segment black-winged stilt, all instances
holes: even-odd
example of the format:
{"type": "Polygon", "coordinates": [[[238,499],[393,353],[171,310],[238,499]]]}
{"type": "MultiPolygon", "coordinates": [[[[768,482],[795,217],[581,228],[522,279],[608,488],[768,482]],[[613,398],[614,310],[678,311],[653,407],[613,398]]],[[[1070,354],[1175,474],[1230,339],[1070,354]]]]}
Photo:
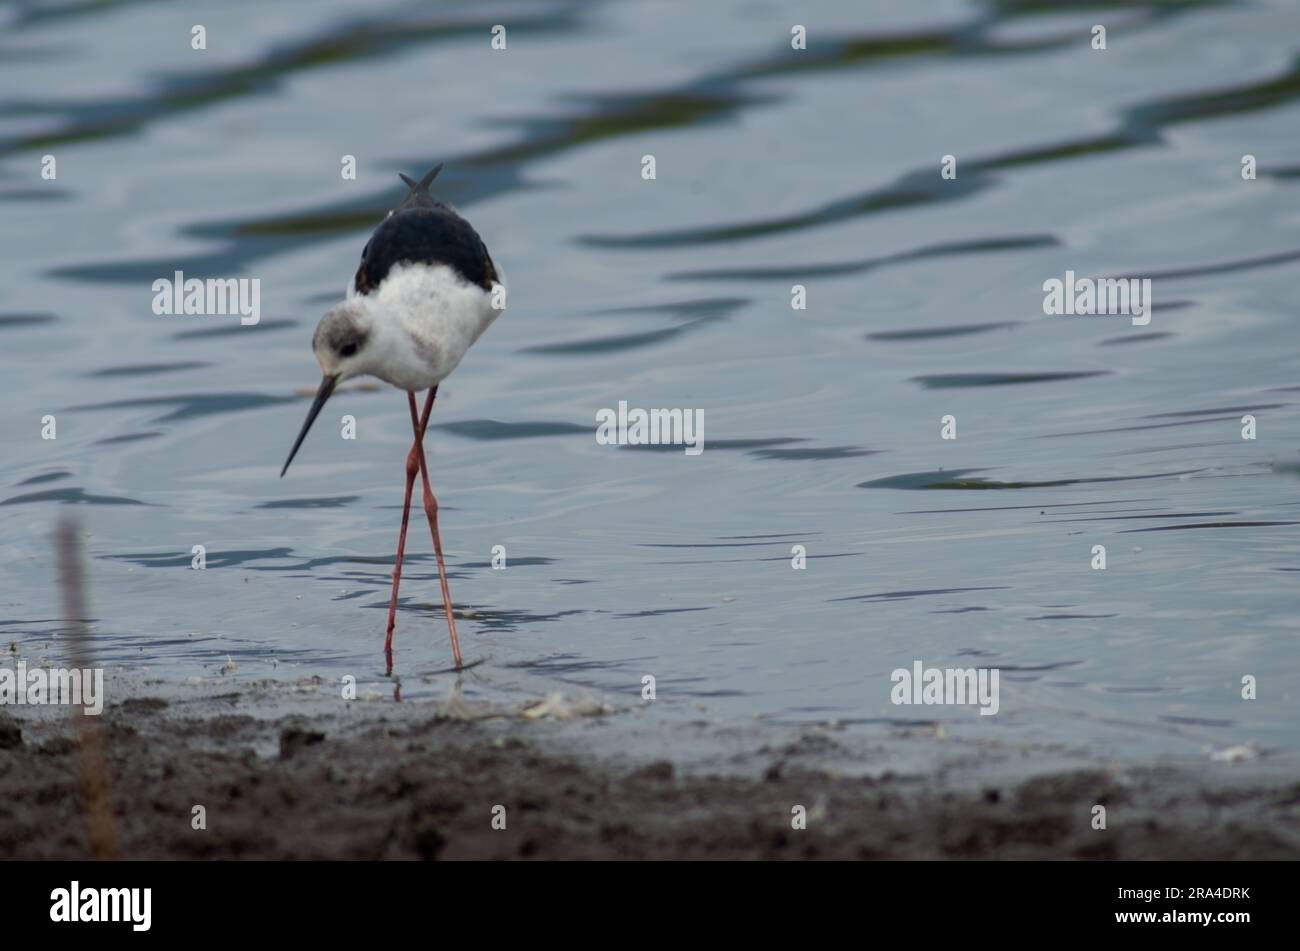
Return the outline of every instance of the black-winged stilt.
{"type": "Polygon", "coordinates": [[[472,226],[454,210],[429,196],[427,189],[442,168],[440,163],[417,182],[401,174],[411,191],[376,229],[362,251],[361,262],[343,300],[326,314],[315,331],[312,346],[323,373],[322,382],[281,472],[283,477],[319,412],[339,383],[354,376],[372,375],[407,392],[415,442],[407,455],[405,494],[388,617],[385,652],[390,673],[392,668],[392,641],[415,474],[422,475],[424,504],[431,531],[455,665],[459,669],[463,664],[439,531],[437,501],[430,484],[422,443],[439,384],[455,369],[466,352],[504,308],[504,284],[482,240],[472,226]],[[422,413],[417,413],[416,392],[428,389],[422,413]]]}

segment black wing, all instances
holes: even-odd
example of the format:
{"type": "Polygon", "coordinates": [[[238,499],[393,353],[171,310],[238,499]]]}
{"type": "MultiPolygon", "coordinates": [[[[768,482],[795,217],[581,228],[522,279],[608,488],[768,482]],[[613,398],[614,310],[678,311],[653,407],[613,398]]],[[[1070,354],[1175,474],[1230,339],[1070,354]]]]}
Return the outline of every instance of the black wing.
{"type": "Polygon", "coordinates": [[[438,166],[418,184],[402,176],[413,188],[401,205],[380,224],[365,247],[354,282],[357,293],[364,295],[376,289],[395,265],[403,262],[450,266],[468,282],[489,291],[499,277],[482,240],[470,224],[453,210],[427,195],[427,185],[442,166],[438,166]]]}

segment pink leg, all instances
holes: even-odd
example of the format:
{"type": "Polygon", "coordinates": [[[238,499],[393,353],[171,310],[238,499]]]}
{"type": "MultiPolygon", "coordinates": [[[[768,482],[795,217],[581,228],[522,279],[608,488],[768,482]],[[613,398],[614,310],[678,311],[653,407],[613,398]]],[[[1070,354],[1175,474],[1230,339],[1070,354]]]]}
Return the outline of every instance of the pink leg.
{"type": "MultiPolygon", "coordinates": [[[[424,456],[423,443],[423,433],[415,419],[415,404],[412,396],[411,408],[413,424],[417,427],[416,451],[419,455],[419,465],[423,483],[424,506],[430,526],[439,573],[445,613],[448,624],[455,665],[458,670],[464,666],[455,622],[454,611],[446,571],[438,523],[438,505],[430,484],[427,462],[424,456]]],[[[429,391],[424,413],[424,421],[426,426],[436,396],[437,386],[429,391]]]]}
{"type": "MultiPolygon", "coordinates": [[[[417,423],[417,442],[408,453],[406,464],[406,480],[402,521],[395,563],[385,645],[388,673],[392,672],[392,644],[395,627],[398,598],[414,481],[420,466],[420,456],[417,449],[428,420],[427,408],[423,420],[417,423]]],[[[408,392],[408,398],[413,419],[415,419],[416,406],[414,392],[408,392]]]]}

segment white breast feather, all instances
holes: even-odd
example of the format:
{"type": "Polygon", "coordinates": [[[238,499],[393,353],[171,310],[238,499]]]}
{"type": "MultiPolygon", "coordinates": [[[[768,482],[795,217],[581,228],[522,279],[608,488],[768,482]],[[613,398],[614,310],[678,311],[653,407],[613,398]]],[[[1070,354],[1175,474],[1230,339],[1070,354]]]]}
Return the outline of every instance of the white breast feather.
{"type": "Polygon", "coordinates": [[[419,390],[435,386],[453,371],[469,348],[501,312],[492,307],[492,293],[465,281],[446,265],[401,264],[392,268],[376,291],[369,297],[376,324],[376,376],[402,389],[419,390]]]}

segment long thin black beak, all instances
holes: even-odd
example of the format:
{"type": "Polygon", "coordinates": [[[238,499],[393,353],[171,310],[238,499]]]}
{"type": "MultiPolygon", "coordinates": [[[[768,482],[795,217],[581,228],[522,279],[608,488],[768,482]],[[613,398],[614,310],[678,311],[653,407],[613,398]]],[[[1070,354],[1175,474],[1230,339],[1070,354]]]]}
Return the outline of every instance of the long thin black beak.
{"type": "Polygon", "coordinates": [[[322,380],[301,430],[297,437],[281,472],[281,478],[285,474],[315,419],[334,390],[338,380],[338,375],[331,376],[325,375],[322,380]]]}

